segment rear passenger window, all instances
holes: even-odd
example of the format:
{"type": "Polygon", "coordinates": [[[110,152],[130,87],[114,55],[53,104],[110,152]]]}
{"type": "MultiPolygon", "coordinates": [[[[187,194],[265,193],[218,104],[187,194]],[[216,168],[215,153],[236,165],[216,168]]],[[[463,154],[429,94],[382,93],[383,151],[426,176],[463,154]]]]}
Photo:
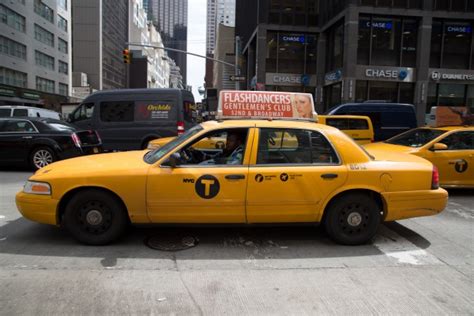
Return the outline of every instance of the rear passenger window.
{"type": "Polygon", "coordinates": [[[102,102],[100,105],[100,117],[101,121],[106,122],[130,122],[134,121],[134,103],[126,101],[125,102],[121,101],[114,101],[110,102],[102,102]]]}
{"type": "Polygon", "coordinates": [[[474,148],[474,132],[468,131],[464,132],[457,132],[450,135],[441,140],[440,141],[440,142],[445,144],[448,146],[448,150],[473,150],[474,148]]]}
{"type": "Polygon", "coordinates": [[[257,156],[257,164],[338,164],[339,160],[334,150],[325,137],[320,133],[315,131],[292,129],[260,129],[260,135],[259,146],[257,156]]]}
{"type": "Polygon", "coordinates": [[[28,110],[26,109],[14,109],[13,114],[14,117],[27,117],[28,115],[28,110]]]}
{"type": "Polygon", "coordinates": [[[11,110],[9,109],[0,109],[0,117],[10,117],[11,113],[11,110]]]}
{"type": "Polygon", "coordinates": [[[26,121],[6,121],[4,125],[2,131],[3,132],[35,132],[36,130],[30,122],[26,121]]]}
{"type": "Polygon", "coordinates": [[[365,130],[369,129],[368,123],[367,120],[361,119],[349,119],[348,122],[348,129],[351,130],[365,130]]]}

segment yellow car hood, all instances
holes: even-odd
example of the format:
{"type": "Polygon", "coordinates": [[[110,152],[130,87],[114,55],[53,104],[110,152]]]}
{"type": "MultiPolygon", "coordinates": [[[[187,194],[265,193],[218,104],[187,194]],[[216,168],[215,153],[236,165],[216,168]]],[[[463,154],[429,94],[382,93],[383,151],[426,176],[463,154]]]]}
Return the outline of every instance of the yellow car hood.
{"type": "Polygon", "coordinates": [[[93,175],[115,175],[119,174],[124,175],[138,168],[146,170],[150,165],[143,161],[143,157],[148,151],[144,150],[142,151],[133,151],[110,153],[91,155],[68,159],[56,162],[38,170],[33,177],[33,179],[55,177],[67,177],[80,175],[84,176],[93,175]]]}

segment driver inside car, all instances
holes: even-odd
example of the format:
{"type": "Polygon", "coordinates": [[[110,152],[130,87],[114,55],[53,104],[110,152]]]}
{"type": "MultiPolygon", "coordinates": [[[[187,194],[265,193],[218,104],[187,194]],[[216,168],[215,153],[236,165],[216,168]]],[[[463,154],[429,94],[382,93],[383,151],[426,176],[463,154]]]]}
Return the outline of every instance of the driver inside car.
{"type": "Polygon", "coordinates": [[[200,162],[199,164],[203,165],[208,164],[217,164],[238,165],[242,163],[244,151],[244,145],[245,133],[238,132],[234,131],[230,131],[227,135],[225,147],[221,152],[216,155],[211,159],[200,162]]]}

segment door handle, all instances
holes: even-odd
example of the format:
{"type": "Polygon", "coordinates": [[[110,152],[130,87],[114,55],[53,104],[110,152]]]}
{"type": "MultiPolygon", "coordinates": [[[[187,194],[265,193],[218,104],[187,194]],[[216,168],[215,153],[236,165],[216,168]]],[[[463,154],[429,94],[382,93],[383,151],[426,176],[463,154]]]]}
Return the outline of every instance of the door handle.
{"type": "Polygon", "coordinates": [[[323,174],[322,173],[321,178],[326,179],[333,179],[338,177],[338,175],[336,174],[323,174]]]}
{"type": "Polygon", "coordinates": [[[32,136],[24,136],[21,138],[26,139],[32,139],[32,136]]]}
{"type": "Polygon", "coordinates": [[[230,174],[232,175],[227,175],[224,177],[228,180],[238,180],[245,179],[245,175],[241,174],[230,174]]]}

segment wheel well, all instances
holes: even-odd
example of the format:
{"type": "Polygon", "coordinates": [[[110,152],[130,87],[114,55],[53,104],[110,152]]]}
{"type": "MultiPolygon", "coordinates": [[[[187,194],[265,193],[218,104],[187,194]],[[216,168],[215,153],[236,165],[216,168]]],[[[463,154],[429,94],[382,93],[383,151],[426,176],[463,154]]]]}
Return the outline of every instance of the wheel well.
{"type": "Polygon", "coordinates": [[[126,212],[127,212],[127,217],[130,224],[130,219],[129,217],[127,208],[125,204],[121,198],[114,192],[108,189],[100,187],[90,186],[86,186],[88,187],[81,187],[73,189],[65,194],[61,199],[58,205],[57,212],[57,216],[56,220],[59,226],[60,225],[61,225],[66,206],[73,196],[80,192],[87,190],[95,190],[104,192],[110,194],[116,198],[121,204],[126,212]]]}
{"type": "Polygon", "coordinates": [[[374,199],[383,212],[382,218],[382,222],[385,219],[386,215],[386,204],[381,194],[375,191],[367,189],[353,189],[345,191],[339,193],[333,197],[331,199],[327,204],[324,210],[323,216],[320,223],[324,223],[326,217],[327,211],[330,207],[335,201],[343,196],[356,193],[360,194],[364,194],[374,199]]]}
{"type": "Polygon", "coordinates": [[[53,152],[54,155],[58,155],[57,154],[53,146],[46,144],[42,144],[38,143],[38,144],[33,145],[31,149],[30,149],[28,154],[28,158],[29,160],[33,151],[41,147],[45,147],[49,149],[53,152]]]}

